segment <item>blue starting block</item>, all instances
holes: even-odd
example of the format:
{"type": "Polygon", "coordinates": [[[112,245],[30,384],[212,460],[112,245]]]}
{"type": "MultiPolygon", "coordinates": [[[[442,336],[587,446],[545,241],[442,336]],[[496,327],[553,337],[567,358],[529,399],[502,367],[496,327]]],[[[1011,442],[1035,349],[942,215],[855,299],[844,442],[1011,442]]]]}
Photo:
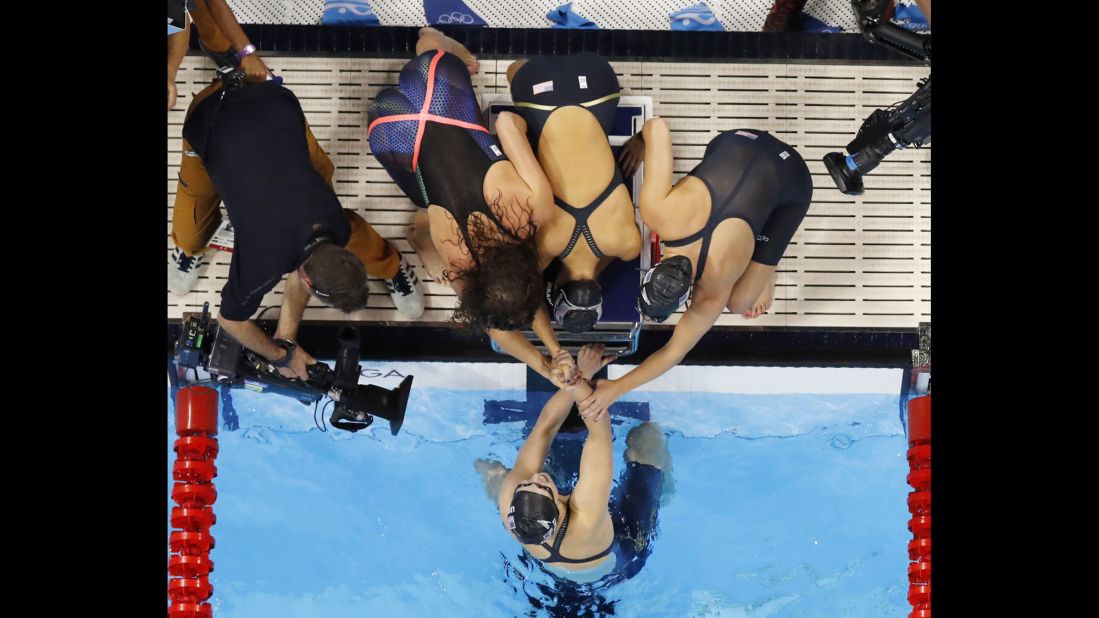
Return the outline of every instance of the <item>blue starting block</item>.
{"type": "MultiPolygon", "coordinates": [[[[642,247],[639,257],[627,262],[615,260],[598,275],[598,280],[603,289],[603,312],[599,321],[591,331],[575,335],[555,326],[555,332],[560,344],[575,355],[581,346],[588,343],[604,343],[607,352],[625,356],[636,351],[643,319],[635,304],[639,295],[643,273],[651,266],[652,246],[652,233],[641,219],[638,207],[638,197],[643,179],[643,165],[626,185],[634,205],[636,221],[642,235],[642,247]]],[[[653,102],[650,96],[621,96],[609,139],[616,161],[620,149],[631,136],[640,131],[646,120],[653,116],[653,102]]],[[[509,93],[482,95],[482,109],[487,113],[489,130],[495,132],[495,119],[501,111],[515,111],[509,93]]],[[[542,352],[546,351],[533,330],[526,330],[522,333],[542,352]]],[[[493,340],[492,349],[499,353],[504,353],[493,340]]]]}

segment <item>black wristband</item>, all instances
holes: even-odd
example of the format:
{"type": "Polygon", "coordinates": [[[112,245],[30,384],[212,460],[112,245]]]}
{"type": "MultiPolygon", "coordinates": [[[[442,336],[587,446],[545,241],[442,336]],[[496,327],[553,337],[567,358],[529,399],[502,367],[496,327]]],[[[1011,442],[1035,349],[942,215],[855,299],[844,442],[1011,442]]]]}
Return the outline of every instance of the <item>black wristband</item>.
{"type": "Polygon", "coordinates": [[[296,344],[287,340],[276,338],[273,342],[288,353],[281,360],[272,362],[273,366],[277,368],[288,367],[292,361],[296,347],[296,344]]]}

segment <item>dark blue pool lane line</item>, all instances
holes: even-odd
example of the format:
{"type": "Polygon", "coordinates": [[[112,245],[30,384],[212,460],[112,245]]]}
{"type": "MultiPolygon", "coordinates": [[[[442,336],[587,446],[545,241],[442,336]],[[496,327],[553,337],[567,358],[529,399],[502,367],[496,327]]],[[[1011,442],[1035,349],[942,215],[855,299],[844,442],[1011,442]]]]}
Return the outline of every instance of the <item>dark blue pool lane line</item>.
{"type": "MultiPolygon", "coordinates": [[[[883,46],[870,44],[860,34],[787,32],[783,33],[744,32],[713,32],[497,28],[445,26],[436,27],[461,42],[475,54],[485,57],[569,54],[585,51],[597,53],[613,60],[716,61],[819,61],[864,63],[919,64],[883,46]]],[[[273,24],[245,24],[242,28],[260,51],[294,54],[381,57],[409,57],[414,51],[419,27],[369,27],[273,24]]],[[[192,29],[191,49],[198,50],[196,31],[192,29]]]]}

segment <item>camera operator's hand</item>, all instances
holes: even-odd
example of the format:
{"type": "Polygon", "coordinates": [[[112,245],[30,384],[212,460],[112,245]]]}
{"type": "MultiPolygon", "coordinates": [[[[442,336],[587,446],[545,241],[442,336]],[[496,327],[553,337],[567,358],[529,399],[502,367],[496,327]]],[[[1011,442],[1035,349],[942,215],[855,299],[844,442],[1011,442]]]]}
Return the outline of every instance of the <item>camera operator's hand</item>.
{"type": "Polygon", "coordinates": [[[285,354],[292,353],[293,357],[289,365],[278,369],[279,373],[285,377],[292,378],[297,378],[306,381],[309,377],[307,366],[317,363],[317,360],[299,346],[292,352],[286,352],[284,349],[284,356],[273,360],[278,361],[285,357],[285,354]]]}
{"type": "Polygon", "coordinates": [[[245,72],[245,79],[247,83],[260,83],[266,80],[270,72],[263,61],[256,53],[252,53],[243,57],[240,66],[245,72]]]}

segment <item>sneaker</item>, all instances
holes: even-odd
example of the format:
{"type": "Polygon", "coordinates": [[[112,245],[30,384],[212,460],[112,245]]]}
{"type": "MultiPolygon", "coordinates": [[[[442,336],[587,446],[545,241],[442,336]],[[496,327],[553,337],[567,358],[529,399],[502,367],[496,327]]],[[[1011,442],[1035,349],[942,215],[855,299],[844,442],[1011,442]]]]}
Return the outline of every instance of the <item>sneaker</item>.
{"type": "Polygon", "coordinates": [[[191,291],[197,280],[199,272],[207,263],[206,252],[193,256],[187,256],[180,248],[176,247],[173,252],[168,267],[168,287],[170,292],[178,296],[185,295],[191,291]]]}
{"type": "Polygon", "coordinates": [[[762,32],[782,32],[789,31],[794,27],[798,25],[801,14],[807,0],[776,0],[770,9],[762,28],[762,32]]]}
{"type": "Polygon", "coordinates": [[[423,295],[420,282],[413,268],[402,256],[398,272],[393,278],[385,281],[389,293],[397,310],[402,316],[410,318],[418,318],[424,313],[424,306],[423,295]]]}

